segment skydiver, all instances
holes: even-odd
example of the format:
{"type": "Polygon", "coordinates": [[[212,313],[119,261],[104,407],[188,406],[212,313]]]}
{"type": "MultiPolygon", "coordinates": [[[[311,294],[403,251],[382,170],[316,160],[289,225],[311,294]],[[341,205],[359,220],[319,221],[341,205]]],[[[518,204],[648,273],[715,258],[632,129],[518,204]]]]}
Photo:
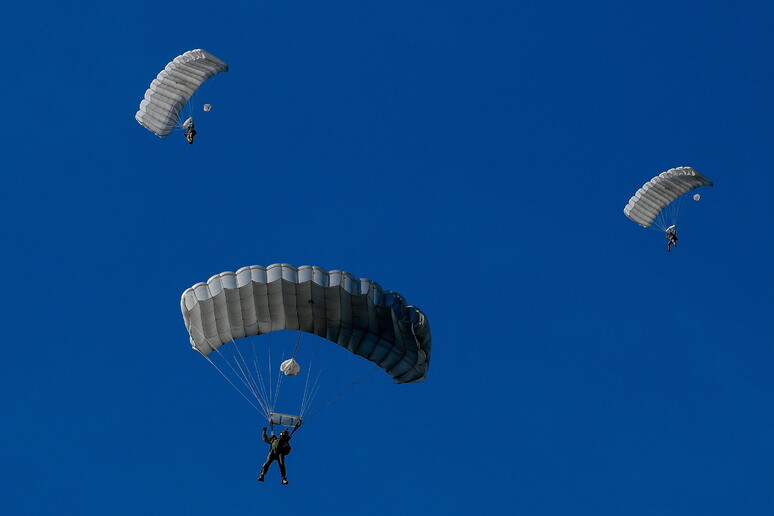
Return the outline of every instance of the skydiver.
{"type": "Polygon", "coordinates": [[[667,247],[667,251],[670,252],[672,245],[677,246],[677,241],[678,239],[676,235],[676,229],[675,224],[666,229],[666,237],[668,241],[667,247]]]}
{"type": "Polygon", "coordinates": [[[190,125],[186,128],[186,132],[184,134],[185,138],[187,139],[188,143],[192,145],[194,141],[194,138],[197,133],[197,131],[195,130],[193,121],[191,121],[190,125]]]}
{"type": "Polygon", "coordinates": [[[291,436],[287,429],[283,429],[279,436],[275,436],[273,430],[271,436],[267,436],[267,428],[263,427],[262,440],[270,445],[270,449],[265,463],[263,464],[260,475],[257,479],[260,483],[264,481],[264,477],[273,461],[277,460],[282,478],[282,484],[287,486],[288,482],[286,477],[285,456],[290,453],[291,447],[289,443],[291,436]]]}

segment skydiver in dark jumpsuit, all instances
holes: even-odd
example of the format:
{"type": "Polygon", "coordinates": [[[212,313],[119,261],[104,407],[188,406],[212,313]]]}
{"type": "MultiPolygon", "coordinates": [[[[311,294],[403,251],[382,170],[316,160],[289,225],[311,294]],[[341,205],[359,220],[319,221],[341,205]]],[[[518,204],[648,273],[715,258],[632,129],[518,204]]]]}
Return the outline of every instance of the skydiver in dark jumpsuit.
{"type": "Polygon", "coordinates": [[[676,235],[676,229],[674,225],[667,228],[666,233],[666,237],[668,241],[667,249],[670,253],[672,245],[677,246],[677,241],[678,239],[676,235]]]}
{"type": "Polygon", "coordinates": [[[194,127],[194,123],[192,121],[189,126],[186,128],[186,132],[184,134],[189,144],[193,145],[195,134],[196,136],[197,132],[194,127]]]}
{"type": "Polygon", "coordinates": [[[260,482],[264,482],[264,477],[273,461],[277,460],[282,478],[282,484],[285,485],[289,483],[286,477],[285,457],[290,451],[290,446],[289,442],[291,437],[287,429],[282,430],[279,436],[275,436],[273,432],[271,436],[267,436],[266,427],[264,427],[262,434],[263,441],[270,444],[270,450],[265,463],[263,464],[260,475],[257,480],[260,482]]]}

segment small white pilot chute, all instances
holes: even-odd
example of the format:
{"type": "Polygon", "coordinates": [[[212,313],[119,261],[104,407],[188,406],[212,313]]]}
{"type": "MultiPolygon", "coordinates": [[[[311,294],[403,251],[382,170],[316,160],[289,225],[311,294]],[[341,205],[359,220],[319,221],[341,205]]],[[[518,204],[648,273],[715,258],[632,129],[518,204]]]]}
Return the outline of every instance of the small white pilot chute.
{"type": "Polygon", "coordinates": [[[296,362],[294,358],[289,359],[284,361],[280,366],[280,371],[287,376],[293,376],[297,375],[300,371],[300,365],[296,362]]]}
{"type": "Polygon", "coordinates": [[[693,195],[693,200],[695,201],[699,201],[701,199],[701,195],[697,193],[693,195]]]}
{"type": "Polygon", "coordinates": [[[210,104],[204,104],[203,106],[203,110],[206,112],[208,112],[212,109],[212,105],[210,104]]]}

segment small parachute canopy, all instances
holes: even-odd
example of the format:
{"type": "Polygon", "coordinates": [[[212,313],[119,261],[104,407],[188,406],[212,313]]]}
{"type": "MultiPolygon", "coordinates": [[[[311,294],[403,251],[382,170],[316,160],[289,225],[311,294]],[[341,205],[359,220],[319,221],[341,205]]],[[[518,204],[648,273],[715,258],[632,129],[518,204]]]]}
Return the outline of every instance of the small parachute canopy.
{"type": "Polygon", "coordinates": [[[630,219],[644,227],[648,228],[652,226],[655,219],[668,205],[684,194],[696,188],[703,186],[713,186],[713,182],[691,167],[677,167],[664,172],[655,177],[643,185],[631,198],[624,209],[624,214],[630,219]]]}
{"type": "Polygon", "coordinates": [[[219,73],[228,71],[228,65],[213,55],[201,49],[194,49],[179,55],[167,65],[150,84],[140,105],[135,117],[138,122],[159,137],[168,136],[174,129],[183,106],[188,102],[196,90],[208,79],[219,73]]]}
{"type": "Polygon", "coordinates": [[[280,366],[280,371],[287,376],[296,376],[300,371],[300,366],[294,358],[289,359],[284,361],[280,366]]]}
{"type": "Polygon", "coordinates": [[[697,193],[698,194],[694,194],[693,199],[695,201],[699,201],[701,199],[701,195],[697,193]]]}
{"type": "Polygon", "coordinates": [[[204,104],[203,106],[203,110],[206,112],[208,112],[212,109],[212,105],[210,104],[204,104]]]}

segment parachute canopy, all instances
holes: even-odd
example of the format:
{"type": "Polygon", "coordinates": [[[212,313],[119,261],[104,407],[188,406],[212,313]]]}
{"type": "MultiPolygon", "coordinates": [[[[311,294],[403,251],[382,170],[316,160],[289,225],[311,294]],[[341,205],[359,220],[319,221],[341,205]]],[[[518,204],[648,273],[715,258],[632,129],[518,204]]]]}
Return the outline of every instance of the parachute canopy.
{"type": "Polygon", "coordinates": [[[398,383],[425,381],[430,359],[431,337],[427,318],[419,308],[410,305],[397,293],[383,290],[377,283],[367,279],[357,279],[349,273],[336,270],[328,272],[319,267],[311,266],[294,267],[287,264],[274,264],[267,267],[251,266],[215,275],[205,283],[199,283],[186,290],[181,297],[181,311],[194,349],[206,356],[221,346],[237,339],[288,329],[294,329],[320,336],[378,365],[398,383]]]}
{"type": "Polygon", "coordinates": [[[624,209],[624,214],[630,219],[644,227],[648,228],[652,226],[655,219],[668,205],[684,194],[696,188],[703,186],[713,186],[713,182],[691,167],[678,167],[663,172],[646,183],[633,195],[624,209]]]}
{"type": "Polygon", "coordinates": [[[181,110],[198,88],[208,79],[219,73],[228,71],[228,65],[213,55],[201,49],[195,49],[178,56],[165,67],[152,82],[141,102],[135,117],[138,122],[152,132],[160,137],[164,137],[170,134],[176,125],[181,110]]]}

